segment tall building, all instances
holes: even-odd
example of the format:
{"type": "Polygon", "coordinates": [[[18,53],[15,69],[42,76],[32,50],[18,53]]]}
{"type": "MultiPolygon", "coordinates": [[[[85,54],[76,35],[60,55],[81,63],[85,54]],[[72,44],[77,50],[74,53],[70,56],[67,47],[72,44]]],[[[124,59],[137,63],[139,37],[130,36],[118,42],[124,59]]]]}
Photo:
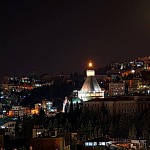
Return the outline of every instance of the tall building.
{"type": "Polygon", "coordinates": [[[78,97],[84,101],[86,101],[96,98],[104,98],[104,91],[102,90],[101,89],[95,77],[95,71],[93,69],[93,65],[91,61],[88,65],[88,70],[86,71],[86,75],[87,75],[86,79],[80,91],[78,91],[78,97]]]}

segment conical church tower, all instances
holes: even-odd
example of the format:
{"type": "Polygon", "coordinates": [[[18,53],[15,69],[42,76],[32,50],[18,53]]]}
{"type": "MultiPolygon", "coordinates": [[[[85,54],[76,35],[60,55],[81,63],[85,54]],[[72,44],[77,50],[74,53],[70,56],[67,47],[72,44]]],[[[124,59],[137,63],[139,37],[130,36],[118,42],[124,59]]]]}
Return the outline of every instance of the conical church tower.
{"type": "Polygon", "coordinates": [[[86,101],[96,98],[104,98],[104,91],[102,91],[95,77],[95,71],[94,71],[92,62],[90,61],[88,65],[88,70],[86,71],[86,75],[87,75],[86,79],[80,91],[78,91],[78,97],[84,101],[86,101]]]}

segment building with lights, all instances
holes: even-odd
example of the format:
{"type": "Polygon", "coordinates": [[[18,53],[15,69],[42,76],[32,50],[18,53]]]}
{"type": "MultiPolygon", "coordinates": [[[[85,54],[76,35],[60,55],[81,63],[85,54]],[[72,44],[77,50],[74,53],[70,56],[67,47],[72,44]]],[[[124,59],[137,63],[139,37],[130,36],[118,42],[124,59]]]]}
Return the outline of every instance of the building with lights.
{"type": "Polygon", "coordinates": [[[86,79],[80,91],[78,91],[78,97],[84,101],[86,101],[96,98],[104,98],[104,91],[102,90],[101,89],[95,77],[95,71],[93,69],[93,65],[91,61],[88,66],[89,67],[87,71],[86,70],[86,75],[87,75],[86,79]]]}
{"type": "Polygon", "coordinates": [[[56,128],[53,130],[44,129],[43,126],[37,125],[33,127],[35,128],[33,129],[32,130],[32,137],[29,143],[30,143],[30,147],[31,147],[36,150],[70,150],[71,139],[74,134],[70,132],[66,133],[68,132],[62,133],[58,133],[56,128]]]}
{"type": "Polygon", "coordinates": [[[120,82],[122,81],[118,82],[110,82],[109,85],[109,96],[118,96],[125,95],[125,82],[120,82]]]}
{"type": "Polygon", "coordinates": [[[31,114],[31,112],[30,107],[25,107],[18,105],[13,105],[11,109],[9,111],[7,115],[10,117],[21,117],[21,119],[24,115],[31,114]]]}
{"type": "Polygon", "coordinates": [[[110,97],[102,99],[95,99],[88,101],[87,100],[84,104],[83,102],[83,108],[90,109],[88,110],[93,110],[97,111],[102,108],[103,105],[107,110],[108,110],[111,115],[118,114],[126,114],[140,113],[144,111],[144,110],[148,110],[150,107],[150,97],[148,96],[118,96],[116,97],[110,97]]]}

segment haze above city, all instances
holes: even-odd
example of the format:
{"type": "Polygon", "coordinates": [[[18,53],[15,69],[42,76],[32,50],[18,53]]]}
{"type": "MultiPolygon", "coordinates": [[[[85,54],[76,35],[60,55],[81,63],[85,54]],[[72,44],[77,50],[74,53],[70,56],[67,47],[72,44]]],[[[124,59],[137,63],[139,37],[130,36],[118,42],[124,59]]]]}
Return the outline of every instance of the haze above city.
{"type": "Polygon", "coordinates": [[[33,0],[4,0],[2,12],[2,19],[0,57],[0,67],[1,71],[0,74],[15,74],[19,75],[24,74],[29,74],[34,71],[40,73],[59,73],[63,71],[66,73],[78,71],[82,71],[86,69],[86,65],[89,60],[93,60],[96,67],[102,67],[112,62],[120,61],[133,60],[138,57],[149,56],[150,46],[149,42],[150,38],[150,1],[148,0],[141,1],[141,0],[112,1],[106,0],[82,1],[65,1],[33,0]]]}

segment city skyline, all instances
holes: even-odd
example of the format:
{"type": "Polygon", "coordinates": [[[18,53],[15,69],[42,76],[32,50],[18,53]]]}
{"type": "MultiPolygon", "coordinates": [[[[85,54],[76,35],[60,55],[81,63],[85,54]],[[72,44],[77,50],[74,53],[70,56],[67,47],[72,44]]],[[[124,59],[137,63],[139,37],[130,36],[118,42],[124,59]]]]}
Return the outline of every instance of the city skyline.
{"type": "Polygon", "coordinates": [[[112,62],[133,60],[138,57],[149,56],[150,23],[149,18],[150,11],[149,9],[150,3],[148,0],[142,1],[139,0],[135,1],[100,1],[96,0],[92,2],[91,1],[81,2],[51,2],[47,0],[39,1],[41,0],[23,1],[16,0],[12,1],[6,0],[4,4],[2,15],[3,24],[2,25],[0,59],[1,74],[29,74],[34,71],[40,73],[58,73],[63,72],[67,73],[77,71],[82,71],[86,69],[86,63],[91,59],[97,67],[102,67],[112,62]]]}

